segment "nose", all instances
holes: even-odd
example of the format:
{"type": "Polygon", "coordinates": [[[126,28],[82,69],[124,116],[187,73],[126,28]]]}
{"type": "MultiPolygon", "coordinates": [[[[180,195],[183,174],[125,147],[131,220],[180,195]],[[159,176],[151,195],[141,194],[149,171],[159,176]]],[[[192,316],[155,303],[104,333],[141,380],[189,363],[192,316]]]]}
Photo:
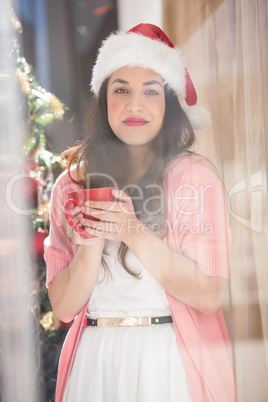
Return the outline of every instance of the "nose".
{"type": "Polygon", "coordinates": [[[130,95],[128,100],[129,100],[127,105],[127,109],[129,112],[136,113],[142,111],[143,111],[143,105],[141,97],[139,94],[134,93],[130,95]]]}

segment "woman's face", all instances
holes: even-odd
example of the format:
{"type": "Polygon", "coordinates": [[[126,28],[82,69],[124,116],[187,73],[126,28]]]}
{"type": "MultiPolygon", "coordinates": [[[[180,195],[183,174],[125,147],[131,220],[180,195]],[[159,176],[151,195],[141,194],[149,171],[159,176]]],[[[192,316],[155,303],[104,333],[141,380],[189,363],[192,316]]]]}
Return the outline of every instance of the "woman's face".
{"type": "Polygon", "coordinates": [[[108,120],[111,128],[116,136],[127,145],[146,145],[152,141],[158,134],[163,124],[165,109],[164,81],[160,75],[149,69],[144,69],[140,67],[130,67],[126,66],[119,69],[114,72],[109,79],[107,91],[108,120]]]}

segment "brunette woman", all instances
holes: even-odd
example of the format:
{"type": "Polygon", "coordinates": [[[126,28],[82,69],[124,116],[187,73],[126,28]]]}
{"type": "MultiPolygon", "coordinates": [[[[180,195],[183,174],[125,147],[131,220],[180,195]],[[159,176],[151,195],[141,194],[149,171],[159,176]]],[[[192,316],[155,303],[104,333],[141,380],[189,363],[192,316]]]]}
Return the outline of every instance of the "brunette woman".
{"type": "Polygon", "coordinates": [[[57,383],[57,401],[136,402],[214,401],[218,402],[237,401],[229,339],[221,310],[224,301],[229,272],[229,252],[230,234],[226,210],[224,187],[211,163],[205,158],[192,152],[195,136],[193,129],[205,126],[209,120],[208,113],[196,105],[196,93],[178,48],[174,47],[162,30],[150,24],[140,24],[126,33],[111,34],[102,44],[93,71],[91,87],[95,95],[87,120],[87,135],[83,141],[67,152],[68,170],[61,175],[55,184],[51,202],[51,229],[45,245],[48,290],[54,313],[63,321],[73,323],[62,350],[57,383]],[[75,222],[97,238],[87,240],[67,224],[61,211],[70,191],[107,186],[117,187],[113,192],[116,202],[88,201],[72,210],[75,222]],[[84,213],[96,219],[84,218],[84,213]]]}

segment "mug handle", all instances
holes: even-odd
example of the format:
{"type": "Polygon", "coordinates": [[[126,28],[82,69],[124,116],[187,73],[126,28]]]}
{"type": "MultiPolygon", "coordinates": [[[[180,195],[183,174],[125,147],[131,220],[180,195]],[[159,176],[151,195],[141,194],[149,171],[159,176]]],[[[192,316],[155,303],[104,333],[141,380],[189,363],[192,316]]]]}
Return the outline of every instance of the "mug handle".
{"type": "Polygon", "coordinates": [[[72,212],[72,206],[82,206],[83,204],[83,202],[81,200],[77,199],[70,199],[65,203],[64,208],[65,217],[69,226],[84,237],[87,238],[92,237],[86,230],[80,227],[74,222],[72,212]]]}

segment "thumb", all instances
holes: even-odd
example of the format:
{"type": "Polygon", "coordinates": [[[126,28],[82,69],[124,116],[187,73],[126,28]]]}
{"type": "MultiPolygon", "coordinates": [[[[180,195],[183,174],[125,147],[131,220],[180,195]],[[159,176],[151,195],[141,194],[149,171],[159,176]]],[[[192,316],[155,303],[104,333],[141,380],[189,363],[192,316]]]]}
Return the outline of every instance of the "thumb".
{"type": "Polygon", "coordinates": [[[117,189],[113,189],[112,191],[112,195],[116,198],[120,200],[120,201],[129,202],[131,201],[131,199],[128,194],[127,194],[122,190],[117,189]]]}

